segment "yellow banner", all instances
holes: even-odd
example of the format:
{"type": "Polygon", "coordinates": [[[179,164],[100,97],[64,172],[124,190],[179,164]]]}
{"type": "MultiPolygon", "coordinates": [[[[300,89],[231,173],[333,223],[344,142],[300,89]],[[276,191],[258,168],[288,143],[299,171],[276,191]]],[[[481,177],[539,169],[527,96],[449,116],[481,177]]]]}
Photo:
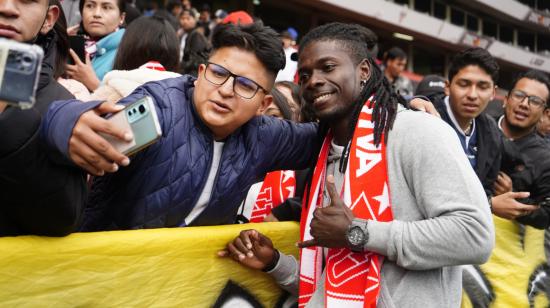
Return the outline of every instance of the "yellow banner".
{"type": "Polygon", "coordinates": [[[545,231],[522,225],[512,221],[493,216],[495,225],[496,241],[495,248],[488,262],[479,267],[480,271],[472,274],[473,266],[466,267],[463,276],[465,296],[462,307],[466,308],[473,307],[508,307],[512,308],[523,307],[550,307],[547,293],[549,275],[545,250],[545,231]]]}
{"type": "Polygon", "coordinates": [[[277,248],[286,253],[297,255],[298,251],[295,245],[299,238],[299,224],[289,222],[255,224],[107,232],[73,234],[63,238],[54,238],[31,236],[0,238],[0,306],[7,307],[212,307],[230,279],[235,282],[266,307],[273,307],[283,293],[268,275],[259,271],[247,270],[232,260],[217,257],[216,252],[221,249],[242,230],[254,228],[269,236],[277,248]]]}

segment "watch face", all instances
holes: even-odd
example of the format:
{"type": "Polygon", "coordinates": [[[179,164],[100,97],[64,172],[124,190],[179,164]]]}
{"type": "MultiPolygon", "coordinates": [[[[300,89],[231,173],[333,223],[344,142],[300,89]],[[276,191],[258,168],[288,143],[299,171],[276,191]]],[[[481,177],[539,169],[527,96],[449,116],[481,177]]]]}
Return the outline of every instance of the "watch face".
{"type": "Polygon", "coordinates": [[[348,239],[351,245],[355,246],[358,245],[362,245],[365,239],[365,235],[363,231],[359,226],[354,226],[356,227],[351,228],[348,235],[348,239]]]}

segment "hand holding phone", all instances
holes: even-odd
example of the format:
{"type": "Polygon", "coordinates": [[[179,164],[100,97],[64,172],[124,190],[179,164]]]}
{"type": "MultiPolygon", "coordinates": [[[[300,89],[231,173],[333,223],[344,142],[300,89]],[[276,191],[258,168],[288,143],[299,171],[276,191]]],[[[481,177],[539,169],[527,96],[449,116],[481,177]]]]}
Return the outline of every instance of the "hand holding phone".
{"type": "Polygon", "coordinates": [[[35,96],[39,78],[43,55],[43,50],[39,46],[20,43],[13,40],[0,38],[0,100],[14,106],[24,109],[31,108],[35,102],[35,96]]]}
{"type": "MultiPolygon", "coordinates": [[[[81,62],[85,63],[86,59],[85,54],[86,56],[85,47],[85,40],[83,36],[77,35],[73,35],[75,36],[69,36],[69,41],[70,49],[72,49],[76,54],[80,60],[81,62]]],[[[71,55],[68,58],[68,64],[72,65],[76,64],[74,59],[73,59],[71,55]]]]}
{"type": "Polygon", "coordinates": [[[100,134],[118,151],[125,155],[129,156],[145,148],[155,142],[161,137],[162,133],[155,106],[151,97],[146,96],[129,105],[123,110],[106,119],[115,126],[125,131],[131,131],[134,138],[130,141],[125,141],[106,134],[100,134]]]}
{"type": "Polygon", "coordinates": [[[69,142],[68,153],[71,160],[80,167],[97,176],[101,176],[108,172],[116,172],[120,166],[126,166],[131,163],[127,156],[155,141],[161,135],[160,126],[154,123],[151,126],[151,120],[158,123],[155,107],[151,98],[147,97],[127,106],[105,102],[97,107],[82,114],[74,126],[69,142]],[[143,113],[137,107],[144,102],[149,109],[142,109],[143,113]],[[108,119],[101,116],[106,114],[112,114],[108,119]],[[125,123],[129,124],[131,130],[125,129],[125,123]],[[131,122],[126,116],[132,117],[131,122]],[[149,136],[156,135],[156,139],[149,136]],[[125,156],[122,152],[128,153],[125,156]],[[124,125],[119,125],[119,121],[124,125]]]}
{"type": "Polygon", "coordinates": [[[125,108],[125,106],[108,102],[104,102],[95,108],[85,112],[81,115],[74,126],[69,141],[68,154],[70,158],[75,164],[84,169],[91,174],[97,176],[101,176],[108,172],[116,172],[119,166],[127,166],[130,162],[129,158],[118,151],[100,135],[102,133],[111,135],[122,140],[132,141],[133,137],[130,131],[118,128],[108,121],[102,115],[117,113],[125,108]]]}

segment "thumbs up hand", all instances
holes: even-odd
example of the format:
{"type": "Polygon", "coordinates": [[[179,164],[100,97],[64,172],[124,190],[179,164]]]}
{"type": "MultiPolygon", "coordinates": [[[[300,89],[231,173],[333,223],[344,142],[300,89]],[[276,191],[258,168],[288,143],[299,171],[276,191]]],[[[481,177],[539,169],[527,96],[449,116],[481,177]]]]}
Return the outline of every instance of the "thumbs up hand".
{"type": "Polygon", "coordinates": [[[314,211],[311,223],[311,234],[314,239],[298,243],[299,248],[318,246],[333,248],[337,248],[348,247],[348,243],[346,235],[348,229],[354,217],[353,213],[345,204],[338,193],[334,183],[334,176],[328,175],[326,182],[326,188],[331,200],[330,204],[326,207],[322,208],[318,208],[314,211]]]}

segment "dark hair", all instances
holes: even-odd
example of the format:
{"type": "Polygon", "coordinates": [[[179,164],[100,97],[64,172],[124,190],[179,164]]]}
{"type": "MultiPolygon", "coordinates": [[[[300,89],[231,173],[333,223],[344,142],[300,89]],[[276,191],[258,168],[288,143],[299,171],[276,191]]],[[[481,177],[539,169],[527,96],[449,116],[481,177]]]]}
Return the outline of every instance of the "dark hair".
{"type": "Polygon", "coordinates": [[[448,77],[448,81],[451,82],[454,77],[459,71],[467,66],[473,65],[478,66],[482,69],[490,76],[495,86],[498,81],[499,75],[499,65],[489,52],[482,48],[474,47],[475,48],[470,48],[460,52],[453,57],[449,70],[448,77]]]}
{"type": "Polygon", "coordinates": [[[185,44],[183,57],[181,60],[181,74],[189,74],[197,77],[198,67],[202,64],[207,62],[210,52],[211,48],[210,44],[208,40],[203,34],[198,31],[193,31],[189,33],[186,39],[186,44],[185,44]]]}
{"type": "MultiPolygon", "coordinates": [[[[117,0],[117,6],[119,9],[121,15],[126,12],[126,0],[117,0]]],[[[79,3],[79,11],[82,17],[83,14],[83,10],[84,6],[86,0],[80,0],[79,3]]],[[[83,21],[80,22],[80,27],[79,34],[83,34],[88,35],[88,34],[84,28],[83,23],[83,21]]]]}
{"type": "Polygon", "coordinates": [[[284,87],[290,90],[292,98],[299,105],[297,106],[301,106],[305,103],[303,103],[303,99],[300,94],[300,87],[296,84],[292,82],[288,81],[279,81],[275,83],[275,86],[279,86],[284,87]]]}
{"type": "Polygon", "coordinates": [[[550,80],[548,76],[548,75],[543,72],[536,70],[530,70],[526,72],[523,72],[517,75],[512,84],[512,89],[514,89],[517,84],[520,80],[524,78],[537,81],[545,85],[549,93],[549,97],[547,97],[546,102],[546,107],[544,108],[550,108],[550,103],[549,105],[550,97],[550,80]]]}
{"type": "Polygon", "coordinates": [[[56,49],[55,62],[53,70],[53,76],[55,80],[64,74],[67,62],[69,55],[69,50],[70,46],[67,31],[67,24],[65,15],[63,9],[59,0],[49,0],[49,5],[57,6],[59,9],[59,16],[52,30],[55,32],[55,45],[56,49]]]}
{"type": "Polygon", "coordinates": [[[407,59],[407,54],[401,48],[397,47],[391,47],[384,55],[384,62],[385,64],[388,60],[401,59],[407,59]]]}
{"type": "MultiPolygon", "coordinates": [[[[313,29],[305,35],[301,42],[299,52],[301,53],[305,47],[314,42],[325,41],[337,41],[339,46],[346,50],[355,65],[359,65],[362,61],[367,60],[370,66],[370,76],[353,105],[354,106],[350,117],[348,140],[351,140],[357,122],[363,105],[370,97],[374,95],[373,110],[372,116],[374,124],[374,142],[377,147],[382,142],[382,134],[385,134],[384,143],[388,141],[388,133],[392,126],[396,116],[398,104],[406,105],[404,99],[396,93],[370,55],[366,42],[368,38],[369,32],[365,27],[355,24],[348,24],[335,22],[323,25],[313,29]]],[[[340,160],[340,171],[345,170],[349,154],[349,149],[350,143],[348,143],[340,160]]],[[[328,124],[321,120],[319,128],[319,134],[320,138],[324,138],[328,130],[328,124]]]]}
{"type": "Polygon", "coordinates": [[[205,37],[209,37],[211,30],[210,32],[209,22],[203,22],[199,21],[198,23],[197,21],[197,27],[195,28],[202,30],[202,32],[205,37]]]}
{"type": "Polygon", "coordinates": [[[249,51],[255,54],[258,59],[273,76],[277,75],[278,71],[285,67],[286,58],[284,52],[278,33],[271,28],[263,25],[261,20],[251,24],[238,26],[230,23],[218,26],[212,36],[212,45],[214,53],[218,49],[225,47],[235,47],[249,51]]]}
{"type": "Polygon", "coordinates": [[[179,6],[180,7],[183,9],[183,6],[181,1],[179,0],[170,0],[166,6],[166,10],[170,12],[171,13],[174,8],[179,6]]]}
{"type": "Polygon", "coordinates": [[[208,11],[210,13],[211,10],[210,5],[209,6],[206,2],[205,4],[203,4],[200,11],[202,12],[204,11],[208,11]]]}
{"type": "Polygon", "coordinates": [[[182,15],[186,13],[187,13],[196,20],[197,20],[197,17],[194,10],[192,9],[183,9],[179,16],[180,19],[182,15]]]}
{"type": "MultiPolygon", "coordinates": [[[[121,14],[126,12],[126,0],[117,0],[117,6],[119,9],[121,14]]],[[[80,0],[79,3],[79,11],[82,16],[82,14],[84,6],[86,0],[80,0]]]]}
{"type": "Polygon", "coordinates": [[[363,30],[364,30],[365,41],[367,45],[368,54],[372,59],[376,59],[378,54],[379,49],[378,46],[378,38],[376,34],[368,28],[364,28],[363,30]]]}
{"type": "Polygon", "coordinates": [[[113,67],[113,69],[120,70],[130,70],[135,69],[148,62],[154,60],[159,62],[169,71],[177,71],[179,64],[179,46],[177,36],[173,28],[167,20],[157,16],[144,17],[146,16],[137,19],[129,25],[119,45],[113,67]]]}
{"type": "Polygon", "coordinates": [[[275,87],[279,86],[287,88],[291,93],[292,98],[297,104],[299,108],[299,118],[300,122],[315,122],[317,119],[314,112],[311,107],[305,103],[303,98],[300,93],[300,87],[296,84],[292,82],[288,81],[280,81],[275,83],[275,87]]]}
{"type": "Polygon", "coordinates": [[[284,119],[289,120],[294,120],[293,114],[288,102],[285,96],[278,90],[274,87],[273,87],[270,94],[273,96],[273,101],[275,104],[279,109],[284,119]]]}

